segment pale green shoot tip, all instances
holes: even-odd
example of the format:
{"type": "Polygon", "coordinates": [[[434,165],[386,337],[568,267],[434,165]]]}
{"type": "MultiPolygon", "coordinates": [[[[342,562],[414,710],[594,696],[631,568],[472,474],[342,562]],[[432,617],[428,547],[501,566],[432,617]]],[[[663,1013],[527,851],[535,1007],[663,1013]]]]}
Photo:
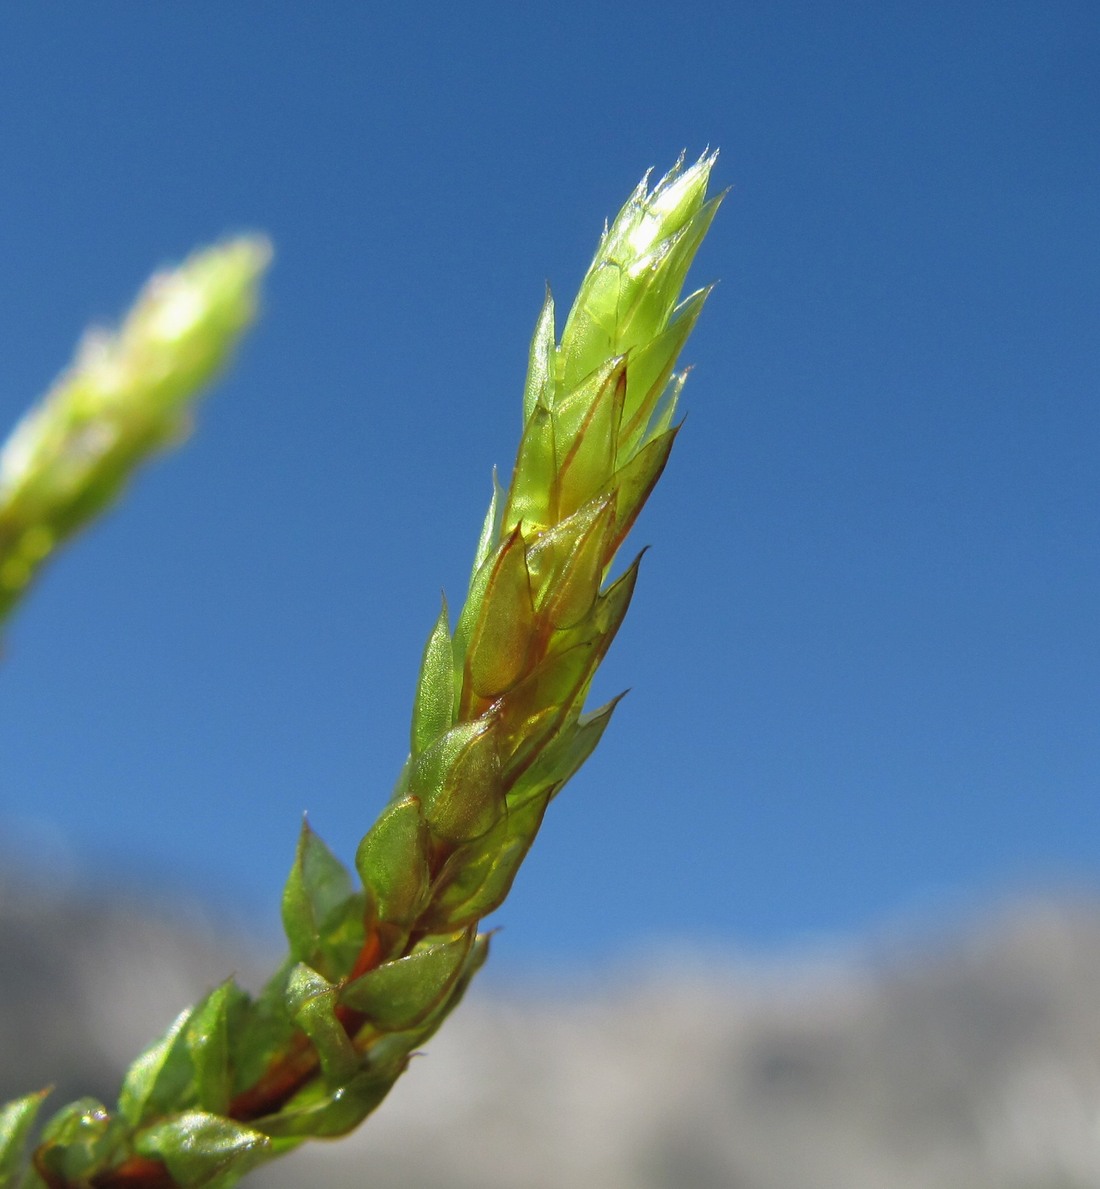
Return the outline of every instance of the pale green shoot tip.
{"type": "Polygon", "coordinates": [[[129,476],[148,456],[185,436],[189,404],[224,365],[240,337],[256,316],[260,279],[273,254],[265,238],[250,235],[199,251],[177,268],[157,274],[146,284],[117,332],[93,331],[86,335],[72,364],[41,402],[24,417],[0,452],[0,617],[8,611],[52,550],[113,500],[129,476]]]}

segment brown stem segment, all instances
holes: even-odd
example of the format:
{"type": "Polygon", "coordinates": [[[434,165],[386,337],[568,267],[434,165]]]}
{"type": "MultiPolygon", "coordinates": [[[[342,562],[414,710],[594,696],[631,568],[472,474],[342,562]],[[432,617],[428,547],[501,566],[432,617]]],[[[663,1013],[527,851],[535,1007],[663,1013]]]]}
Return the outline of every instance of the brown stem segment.
{"type": "Polygon", "coordinates": [[[161,1162],[134,1155],[121,1165],[96,1176],[91,1183],[94,1189],[177,1189],[177,1184],[167,1169],[161,1162]]]}

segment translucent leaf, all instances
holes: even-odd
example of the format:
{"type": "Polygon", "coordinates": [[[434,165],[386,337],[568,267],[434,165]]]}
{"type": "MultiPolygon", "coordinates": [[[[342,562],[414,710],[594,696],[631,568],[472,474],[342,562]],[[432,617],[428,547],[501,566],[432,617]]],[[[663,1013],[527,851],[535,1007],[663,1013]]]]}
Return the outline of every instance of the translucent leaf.
{"type": "Polygon", "coordinates": [[[549,738],[556,734],[579,698],[583,697],[604,651],[596,620],[599,600],[584,622],[574,630],[577,641],[551,653],[518,685],[500,700],[497,707],[498,729],[505,770],[510,780],[536,756],[549,738]]]}
{"type": "Polygon", "coordinates": [[[49,1091],[39,1091],[16,1099],[0,1107],[0,1189],[16,1189],[26,1141],[42,1103],[49,1091]]]}
{"type": "Polygon", "coordinates": [[[489,935],[478,934],[474,938],[456,976],[439,1002],[434,1012],[412,1029],[401,1033],[383,1035],[381,1045],[373,1045],[369,1052],[369,1060],[373,1063],[376,1059],[380,1048],[392,1037],[409,1052],[422,1046],[437,1030],[462,999],[471,980],[487,958],[489,946],[489,935]]]}
{"type": "MultiPolygon", "coordinates": [[[[494,571],[497,556],[504,547],[503,544],[488,556],[472,575],[466,600],[458,618],[452,640],[453,658],[456,672],[465,673],[465,660],[469,645],[471,634],[476,624],[490,579],[494,571]]],[[[457,682],[455,712],[459,711],[462,682],[457,682]]]]}
{"type": "Polygon", "coordinates": [[[133,1063],[125,1075],[119,1096],[118,1107],[121,1114],[131,1126],[137,1126],[146,1120],[173,1108],[178,1108],[192,1081],[193,1067],[187,1041],[186,1028],[194,1009],[188,1008],[178,1016],[164,1037],[145,1050],[133,1063]]]}
{"type": "Polygon", "coordinates": [[[255,1084],[267,1068],[292,1042],[295,1030],[285,1007],[286,986],[295,962],[289,958],[271,978],[254,1001],[249,1002],[236,1021],[230,1035],[230,1065],[233,1075],[233,1094],[240,1094],[245,1088],[255,1084]]]}
{"type": "Polygon", "coordinates": [[[343,1135],[357,1127],[383,1100],[407,1064],[407,1051],[399,1062],[381,1069],[369,1069],[356,1075],[336,1090],[330,1090],[317,1080],[278,1113],[256,1121],[257,1126],[276,1141],[309,1137],[325,1138],[343,1135]]]}
{"type": "Polygon", "coordinates": [[[81,1185],[88,1183],[94,1173],[109,1164],[118,1151],[123,1137],[123,1122],[112,1117],[103,1104],[93,1098],[81,1098],[64,1107],[50,1119],[43,1131],[35,1156],[44,1174],[52,1174],[63,1185],[70,1183],[81,1185]]]}
{"type": "Polygon", "coordinates": [[[611,644],[628,609],[637,578],[640,556],[597,600],[589,615],[572,630],[561,633],[567,644],[546,658],[528,677],[500,700],[496,708],[499,741],[508,786],[537,760],[548,741],[555,737],[569,719],[579,714],[595,671],[611,644]],[[570,637],[578,642],[568,644],[570,637]]]}
{"type": "Polygon", "coordinates": [[[526,665],[532,637],[533,609],[525,556],[524,540],[517,528],[511,535],[496,558],[471,635],[466,657],[465,682],[478,697],[490,699],[507,689],[517,680],[526,665]]]}
{"type": "Polygon", "coordinates": [[[710,152],[685,169],[683,153],[674,165],[647,193],[648,174],[615,221],[602,246],[604,254],[613,258],[643,257],[662,239],[672,236],[692,218],[704,199],[710,172],[718,155],[710,152]]]}
{"type": "MultiPolygon", "coordinates": [[[[649,180],[653,171],[651,167],[639,182],[610,226],[605,225],[592,267],[602,259],[623,254],[626,237],[645,213],[647,204],[650,200],[649,180]]],[[[654,187],[654,194],[680,173],[685,156],[681,153],[673,167],[654,187]]]]}
{"type": "Polygon", "coordinates": [[[492,554],[498,544],[500,533],[500,524],[505,495],[499,483],[495,466],[492,477],[493,493],[488,511],[484,520],[471,573],[470,586],[472,586],[480,569],[492,554]]]}
{"type": "Polygon", "coordinates": [[[465,931],[445,941],[428,944],[407,956],[384,964],[346,985],[341,994],[341,1001],[365,1015],[380,1028],[388,1030],[409,1028],[425,1018],[438,1008],[448,989],[457,976],[473,940],[473,933],[465,931]]]}
{"type": "Polygon", "coordinates": [[[560,469],[566,455],[591,419],[593,407],[609,392],[613,393],[626,364],[626,359],[618,355],[601,361],[600,365],[576,385],[563,389],[553,413],[557,467],[560,469]]]}
{"type": "Polygon", "coordinates": [[[414,757],[451,726],[454,691],[454,663],[448,621],[447,603],[444,598],[440,615],[430,635],[424,651],[414,703],[411,733],[411,749],[414,757]]]}
{"type": "Polygon", "coordinates": [[[586,414],[581,426],[567,448],[559,441],[559,471],[557,479],[557,514],[562,517],[568,516],[601,491],[615,469],[618,438],[627,380],[622,361],[608,376],[586,414]]]}
{"type": "Polygon", "coordinates": [[[373,897],[378,917],[381,921],[409,926],[422,909],[428,888],[428,855],[429,837],[419,798],[408,797],[387,807],[357,848],[356,865],[363,883],[373,897]]]}
{"type": "Polygon", "coordinates": [[[717,211],[723,196],[718,196],[705,203],[685,226],[654,253],[650,261],[638,263],[642,282],[622,311],[620,350],[628,343],[645,343],[664,329],[675,307],[692,261],[717,211]]]}
{"type": "Polygon", "coordinates": [[[616,520],[616,501],[608,498],[597,501],[598,512],[592,523],[578,539],[562,570],[554,590],[542,608],[555,630],[562,631],[575,627],[582,621],[597,599],[604,575],[612,559],[611,532],[616,520]]]}
{"type": "Polygon", "coordinates": [[[625,279],[623,264],[617,260],[601,259],[595,262],[583,281],[581,290],[570,312],[562,335],[559,357],[561,361],[561,385],[566,390],[573,389],[611,357],[620,353],[617,349],[619,316],[625,279]]]}
{"type": "Polygon", "coordinates": [[[536,610],[553,629],[560,630],[575,626],[588,612],[595,602],[608,560],[610,531],[615,522],[614,497],[605,496],[587,504],[567,519],[541,535],[527,551],[528,566],[534,592],[536,610]]]}
{"type": "Polygon", "coordinates": [[[639,554],[627,569],[599,598],[594,609],[593,618],[599,635],[598,644],[601,659],[610,646],[627,612],[636,584],[641,561],[643,554],[639,554]]]}
{"type": "Polygon", "coordinates": [[[679,354],[693,328],[712,287],[708,287],[692,294],[677,308],[674,318],[662,333],[630,355],[627,369],[628,383],[619,443],[619,459],[621,463],[628,459],[642,439],[660,400],[668,385],[679,354]]]}
{"type": "Polygon", "coordinates": [[[616,526],[611,548],[617,549],[630,530],[637,516],[660,476],[666,464],[678,431],[673,428],[652,439],[628,462],[616,472],[606,489],[616,496],[616,526]]]}
{"type": "Polygon", "coordinates": [[[282,917],[292,956],[338,978],[342,964],[353,961],[363,939],[363,900],[354,892],[348,872],[307,824],[303,823],[294,863],[283,892],[282,917]]]}
{"type": "Polygon", "coordinates": [[[679,427],[672,424],[677,410],[679,398],[688,377],[686,370],[672,376],[660,398],[656,409],[647,429],[644,443],[645,445],[658,440],[671,431],[678,432],[679,427]]]}
{"type": "Polygon", "coordinates": [[[554,739],[542,748],[538,756],[525,772],[509,795],[510,804],[551,785],[555,793],[571,779],[596,748],[618,704],[625,695],[621,694],[608,703],[564,726],[554,739]]]}
{"type": "Polygon", "coordinates": [[[634,193],[602,240],[563,330],[560,352],[563,385],[574,386],[604,359],[643,344],[666,325],[692,257],[713,213],[703,199],[714,158],[710,155],[684,171],[680,163],[647,194],[645,181],[634,193]]]}
{"type": "Polygon", "coordinates": [[[717,151],[706,152],[695,162],[685,169],[683,163],[686,155],[682,152],[674,167],[655,186],[648,204],[649,217],[661,219],[666,235],[669,228],[677,227],[689,219],[705,196],[710,174],[718,155],[717,151]]]}
{"type": "Polygon", "coordinates": [[[590,501],[568,517],[535,537],[527,546],[526,555],[530,586],[536,610],[541,610],[544,606],[550,589],[580,540],[600,516],[611,497],[605,496],[590,501]]]}
{"type": "Polygon", "coordinates": [[[555,345],[554,302],[548,287],[544,303],[537,322],[530,349],[528,372],[524,389],[523,412],[524,425],[528,421],[537,406],[550,411],[554,404],[555,345]]]}
{"type": "Polygon", "coordinates": [[[502,521],[504,531],[510,531],[518,525],[525,530],[543,528],[553,522],[551,499],[557,467],[554,420],[552,413],[539,406],[535,407],[525,424],[514,468],[502,521]]]}
{"type": "Polygon", "coordinates": [[[473,925],[501,904],[510,888],[513,880],[539,829],[552,791],[548,788],[541,797],[529,797],[524,804],[510,810],[487,837],[456,851],[444,865],[430,906],[423,920],[424,927],[432,931],[463,928],[473,925]]]}
{"type": "Polygon", "coordinates": [[[431,1038],[462,999],[471,980],[484,963],[488,955],[490,938],[485,934],[477,934],[473,939],[456,975],[449,985],[432,1013],[412,1027],[404,1030],[383,1032],[371,1042],[365,1053],[368,1068],[376,1071],[379,1079],[394,1079],[404,1070],[411,1054],[431,1038]]]}
{"type": "Polygon", "coordinates": [[[231,1008],[245,1005],[248,997],[229,980],[213,990],[196,1006],[186,1024],[186,1041],[194,1073],[194,1103],[203,1109],[215,1113],[223,1113],[227,1110],[231,1094],[231,1083],[229,1059],[229,1020],[231,1008]]]}
{"type": "Polygon", "coordinates": [[[451,729],[423,755],[411,778],[411,786],[422,800],[425,818],[433,837],[457,843],[474,838],[490,829],[503,810],[503,788],[494,721],[478,719],[451,729]]]}
{"type": "Polygon", "coordinates": [[[486,872],[485,877],[476,889],[454,914],[455,920],[473,923],[479,921],[500,907],[510,892],[514,880],[533,842],[545,810],[545,803],[535,799],[523,807],[516,815],[538,819],[531,831],[517,833],[496,856],[486,872]]]}
{"type": "Polygon", "coordinates": [[[134,1144],[138,1154],[164,1162],[180,1189],[197,1189],[201,1186],[216,1186],[226,1189],[270,1154],[272,1144],[267,1135],[225,1117],[201,1111],[187,1111],[168,1118],[138,1133],[134,1144]]]}
{"type": "Polygon", "coordinates": [[[319,1057],[327,1083],[334,1088],[348,1081],[358,1069],[359,1058],[342,1024],[335,1014],[338,988],[306,964],[298,964],[291,973],[287,989],[287,1008],[292,1017],[312,1041],[319,1057]]]}

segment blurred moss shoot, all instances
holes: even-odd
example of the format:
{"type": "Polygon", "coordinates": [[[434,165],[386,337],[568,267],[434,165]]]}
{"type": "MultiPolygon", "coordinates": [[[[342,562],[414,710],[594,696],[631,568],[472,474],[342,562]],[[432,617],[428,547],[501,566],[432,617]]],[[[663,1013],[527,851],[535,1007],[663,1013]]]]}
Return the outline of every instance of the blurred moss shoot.
{"type": "MultiPolygon", "coordinates": [[[[603,235],[558,339],[554,301],[548,292],[536,324],[523,398],[523,431],[508,488],[497,486],[484,522],[465,599],[453,625],[445,602],[426,642],[415,692],[407,760],[383,813],[357,846],[356,881],[309,828],[303,828],[282,901],[288,958],[255,998],[227,980],[186,1011],[128,1069],[115,1107],[85,1098],[62,1108],[45,1124],[29,1165],[21,1156],[44,1095],[31,1093],[0,1110],[0,1189],[229,1189],[250,1169],[312,1137],[343,1135],[379,1105],[418,1048],[439,1028],[488,954],[488,940],[478,923],[503,902],[552,800],[596,747],[618,702],[585,710],[592,679],[626,614],[638,575],[638,559],[613,575],[617,552],[664,468],[677,433],[676,407],[686,376],[675,365],[710,290],[681,295],[689,267],[721,200],[706,196],[713,154],[686,168],[681,161],[653,187],[645,177],[603,235]]],[[[0,459],[0,587],[10,608],[50,551],[114,498],[131,470],[155,449],[180,437],[192,393],[216,371],[256,309],[256,284],[269,255],[263,241],[243,240],[200,254],[178,271],[151,282],[116,338],[89,340],[70,371],[18,429],[0,459]]]]}
{"type": "Polygon", "coordinates": [[[8,613],[54,550],[114,501],[135,469],[150,456],[185,437],[195,397],[221,369],[241,335],[256,316],[258,283],[272,255],[267,241],[256,237],[239,239],[198,253],[179,268],[152,277],[117,333],[94,331],[86,335],[71,366],[14,430],[0,453],[0,619],[8,613]]]}

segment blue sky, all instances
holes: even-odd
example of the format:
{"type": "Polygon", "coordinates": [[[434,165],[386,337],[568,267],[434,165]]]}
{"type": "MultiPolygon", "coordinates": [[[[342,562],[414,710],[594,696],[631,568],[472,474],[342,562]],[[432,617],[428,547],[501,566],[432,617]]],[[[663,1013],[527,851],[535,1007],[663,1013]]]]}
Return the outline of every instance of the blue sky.
{"type": "Polygon", "coordinates": [[[582,965],[662,939],[698,946],[782,948],[1031,887],[1100,884],[1100,506],[1098,500],[1100,11],[1091,3],[442,5],[194,3],[9,6],[0,13],[1,417],[9,425],[65,364],[83,327],[117,317],[150,270],[230,231],[265,229],[277,246],[261,323],[185,449],[143,474],[125,505],[57,561],[8,630],[0,686],[0,847],[58,877],[72,865],[102,881],[205,897],[270,937],[301,814],[346,858],[383,803],[403,758],[416,664],[443,588],[461,594],[496,464],[507,471],[515,449],[526,348],[546,282],[568,303],[607,218],[646,169],[718,145],[717,186],[732,187],[693,276],[720,282],[684,358],[696,367],[685,394],[686,428],[634,541],[651,545],[631,614],[600,675],[599,696],[632,688],[597,756],[557,803],[503,913],[494,966],[582,965]]]}

